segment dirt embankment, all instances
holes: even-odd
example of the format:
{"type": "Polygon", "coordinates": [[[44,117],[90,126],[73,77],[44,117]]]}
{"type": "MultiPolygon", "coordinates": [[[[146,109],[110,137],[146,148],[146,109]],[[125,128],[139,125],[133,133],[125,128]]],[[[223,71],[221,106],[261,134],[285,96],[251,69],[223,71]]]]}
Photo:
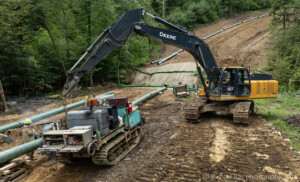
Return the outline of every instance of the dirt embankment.
{"type": "MultiPolygon", "coordinates": [[[[227,30],[217,35],[210,38],[205,41],[209,46],[219,66],[241,66],[242,64],[245,66],[250,66],[251,70],[256,67],[259,68],[265,64],[265,49],[267,45],[268,28],[270,23],[271,17],[263,17],[265,18],[258,19],[248,22],[227,30]]],[[[199,81],[197,75],[190,73],[155,74],[151,76],[140,73],[136,73],[136,76],[132,83],[135,85],[159,85],[166,82],[170,85],[178,85],[179,82],[191,86],[199,81]]],[[[161,65],[150,65],[142,69],[147,72],[162,71],[166,70],[170,71],[179,70],[197,70],[192,55],[185,51],[184,51],[161,65]]],[[[230,25],[246,19],[264,14],[265,13],[247,13],[249,14],[240,15],[234,18],[229,19],[197,29],[195,33],[198,37],[202,38],[230,25]]],[[[180,49],[170,45],[166,45],[163,53],[161,57],[164,58],[180,49]]]]}

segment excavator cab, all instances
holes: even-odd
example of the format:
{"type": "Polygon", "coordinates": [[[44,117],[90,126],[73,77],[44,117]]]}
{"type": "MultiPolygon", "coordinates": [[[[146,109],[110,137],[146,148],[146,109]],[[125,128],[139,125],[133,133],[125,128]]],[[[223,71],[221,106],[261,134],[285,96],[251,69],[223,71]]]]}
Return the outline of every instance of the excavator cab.
{"type": "Polygon", "coordinates": [[[211,74],[211,76],[209,82],[209,94],[210,96],[223,97],[235,97],[233,96],[239,97],[250,96],[251,90],[251,84],[250,75],[248,69],[241,67],[239,68],[214,68],[211,74]]]}

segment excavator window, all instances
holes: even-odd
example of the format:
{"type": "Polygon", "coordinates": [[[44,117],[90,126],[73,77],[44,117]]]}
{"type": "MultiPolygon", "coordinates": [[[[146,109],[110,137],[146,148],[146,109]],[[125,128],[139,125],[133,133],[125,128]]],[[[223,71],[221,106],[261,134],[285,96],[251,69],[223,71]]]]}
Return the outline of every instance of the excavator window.
{"type": "Polygon", "coordinates": [[[237,77],[237,81],[236,96],[249,96],[251,91],[251,86],[249,76],[248,70],[246,69],[239,69],[238,72],[237,77]]]}
{"type": "Polygon", "coordinates": [[[223,72],[222,81],[222,85],[220,91],[221,89],[221,95],[227,95],[231,96],[234,95],[234,88],[235,84],[233,83],[235,83],[234,79],[235,81],[235,76],[236,70],[230,69],[228,69],[223,72]]]}
{"type": "Polygon", "coordinates": [[[219,88],[221,84],[220,82],[222,74],[221,75],[221,70],[213,70],[213,72],[212,72],[210,81],[209,86],[209,95],[214,96],[219,96],[219,88]]]}
{"type": "Polygon", "coordinates": [[[214,96],[249,96],[251,91],[251,87],[248,70],[247,69],[235,68],[228,68],[224,70],[224,71],[220,69],[213,70],[209,84],[209,95],[214,96]]]}

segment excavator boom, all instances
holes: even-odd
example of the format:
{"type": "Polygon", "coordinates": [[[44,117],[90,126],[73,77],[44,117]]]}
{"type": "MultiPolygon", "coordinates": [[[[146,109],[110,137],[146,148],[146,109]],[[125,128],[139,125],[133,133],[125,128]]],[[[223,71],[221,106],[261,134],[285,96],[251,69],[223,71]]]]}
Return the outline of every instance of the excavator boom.
{"type": "Polygon", "coordinates": [[[140,35],[155,39],[161,40],[166,43],[183,49],[192,54],[196,61],[197,67],[201,80],[206,92],[207,90],[201,71],[201,69],[198,64],[203,68],[207,75],[210,75],[213,68],[218,66],[208,46],[205,42],[188,31],[178,26],[172,24],[156,16],[154,16],[142,9],[137,9],[135,10],[129,11],[124,14],[114,23],[106,28],[93,44],[89,47],[85,53],[71,69],[68,73],[66,83],[62,95],[64,97],[76,90],[81,77],[83,76],[97,64],[118,47],[122,47],[128,37],[134,32],[140,35]],[[167,26],[174,30],[169,30],[151,26],[141,22],[141,21],[145,14],[154,20],[167,26]],[[75,67],[82,61],[84,57],[92,51],[94,50],[78,70],[75,71],[75,67]]]}

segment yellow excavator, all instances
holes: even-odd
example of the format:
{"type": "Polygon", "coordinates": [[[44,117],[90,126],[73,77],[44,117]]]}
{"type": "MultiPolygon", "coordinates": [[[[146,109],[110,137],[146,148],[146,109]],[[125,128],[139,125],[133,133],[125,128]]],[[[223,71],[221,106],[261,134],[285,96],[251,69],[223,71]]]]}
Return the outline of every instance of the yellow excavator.
{"type": "Polygon", "coordinates": [[[209,79],[201,89],[199,89],[199,93],[200,99],[195,99],[185,107],[185,118],[189,121],[197,122],[203,113],[210,112],[215,112],[221,114],[233,114],[233,123],[241,123],[248,124],[250,115],[254,113],[254,102],[250,99],[255,99],[276,98],[278,95],[278,81],[272,79],[272,76],[267,74],[249,73],[249,70],[245,67],[214,67],[211,72],[209,79]]]}
{"type": "Polygon", "coordinates": [[[197,70],[203,87],[199,91],[200,99],[193,100],[185,108],[185,116],[187,120],[197,121],[203,113],[207,112],[228,113],[233,114],[233,121],[237,123],[249,123],[249,117],[254,111],[254,103],[250,99],[276,98],[278,94],[278,82],[272,79],[271,75],[259,73],[250,73],[246,67],[221,67],[217,66],[216,62],[207,44],[191,32],[173,24],[159,17],[153,15],[147,12],[143,9],[136,9],[125,13],[114,23],[107,27],[91,46],[87,50],[84,54],[68,72],[67,76],[67,80],[62,94],[64,98],[77,88],[81,77],[83,76],[115,49],[123,46],[129,36],[134,32],[139,35],[160,40],[166,43],[183,49],[190,53],[195,59],[197,70]],[[145,15],[158,22],[170,28],[164,29],[158,27],[154,27],[142,22],[141,21],[145,15]],[[90,55],[78,70],[74,68],[77,67],[86,55],[90,55]],[[205,81],[201,70],[201,66],[203,68],[208,80],[205,81]]]}

